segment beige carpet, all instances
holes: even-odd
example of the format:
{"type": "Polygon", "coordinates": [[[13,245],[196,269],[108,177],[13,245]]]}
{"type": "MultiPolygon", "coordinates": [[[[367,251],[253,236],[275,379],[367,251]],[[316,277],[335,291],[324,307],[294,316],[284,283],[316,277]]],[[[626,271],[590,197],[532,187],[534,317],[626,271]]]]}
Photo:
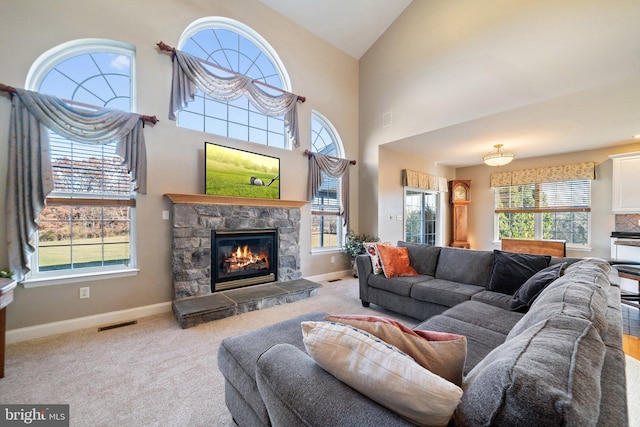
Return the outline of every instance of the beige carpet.
{"type": "MultiPolygon", "coordinates": [[[[91,329],[13,344],[7,347],[5,378],[0,381],[0,403],[44,404],[69,403],[71,426],[234,426],[224,403],[223,379],[217,368],[216,359],[217,349],[222,339],[312,311],[324,311],[334,313],[371,313],[371,309],[362,308],[358,298],[357,280],[348,278],[333,283],[323,282],[319,295],[308,299],[212,322],[182,330],[171,313],[140,319],[136,325],[101,332],[91,329]]],[[[634,360],[626,365],[633,372],[629,386],[629,398],[635,402],[640,392],[640,363],[634,360]]],[[[413,327],[417,321],[384,311],[379,313],[396,318],[413,327]]],[[[631,426],[639,427],[637,412],[631,426]]]]}

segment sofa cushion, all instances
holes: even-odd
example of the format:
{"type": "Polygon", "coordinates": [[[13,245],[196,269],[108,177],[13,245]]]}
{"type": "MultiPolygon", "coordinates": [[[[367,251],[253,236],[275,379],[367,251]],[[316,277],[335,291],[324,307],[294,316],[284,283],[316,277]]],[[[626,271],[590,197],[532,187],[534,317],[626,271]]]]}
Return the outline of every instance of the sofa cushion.
{"type": "Polygon", "coordinates": [[[401,276],[417,276],[418,274],[413,267],[411,267],[407,248],[381,245],[376,247],[379,255],[385,277],[390,278],[401,276]]]}
{"type": "Polygon", "coordinates": [[[607,325],[606,321],[607,299],[606,291],[609,285],[607,274],[593,264],[583,263],[581,268],[567,268],[564,275],[547,286],[534,302],[529,310],[525,315],[514,327],[509,334],[509,340],[533,325],[556,314],[561,314],[581,318],[593,323],[601,336],[605,336],[607,325]]]}
{"type": "Polygon", "coordinates": [[[434,279],[417,283],[412,286],[410,296],[414,299],[433,303],[450,307],[461,303],[470,300],[473,295],[485,289],[480,286],[472,285],[440,279],[434,279]]]}
{"type": "Polygon", "coordinates": [[[505,309],[510,309],[510,305],[512,296],[497,292],[487,290],[483,290],[471,296],[471,300],[480,302],[497,307],[505,309]]]}
{"type": "Polygon", "coordinates": [[[367,282],[370,287],[384,290],[403,296],[409,296],[411,293],[411,288],[417,283],[425,282],[434,279],[429,276],[414,276],[398,277],[391,279],[386,278],[383,274],[380,275],[370,275],[367,282]]]}
{"type": "Polygon", "coordinates": [[[489,330],[497,332],[506,336],[517,322],[523,317],[523,314],[483,303],[478,301],[467,301],[447,309],[442,315],[457,319],[467,323],[473,324],[489,330]]]}
{"type": "Polygon", "coordinates": [[[462,390],[454,384],[423,368],[410,357],[396,348],[357,328],[331,322],[302,322],[302,331],[307,352],[319,365],[340,380],[382,405],[411,421],[421,425],[444,426],[448,423],[462,396],[462,390]]]}
{"type": "Polygon", "coordinates": [[[322,320],[327,313],[309,313],[237,336],[226,338],[221,342],[218,352],[217,361],[219,369],[229,384],[231,384],[245,400],[247,405],[254,411],[257,416],[266,426],[269,418],[255,381],[255,362],[261,354],[276,343],[289,343],[304,351],[300,323],[305,320],[322,320]]]}
{"type": "Polygon", "coordinates": [[[482,251],[448,247],[442,247],[440,253],[437,264],[435,278],[456,282],[484,287],[488,285],[491,276],[493,257],[493,253],[489,251],[482,251]]]}
{"type": "Polygon", "coordinates": [[[420,330],[414,331],[396,320],[379,316],[355,315],[327,315],[325,320],[352,326],[365,331],[396,347],[411,357],[424,368],[459,386],[462,384],[463,371],[467,349],[467,342],[465,337],[457,334],[420,330]]]}
{"type": "MultiPolygon", "coordinates": [[[[263,353],[257,361],[256,372],[257,385],[268,411],[270,422],[263,425],[282,426],[401,426],[415,426],[407,421],[348,386],[320,367],[308,354],[289,344],[277,344],[263,353]]],[[[256,423],[238,423],[238,425],[261,425],[256,423]]]]}
{"type": "Polygon", "coordinates": [[[495,348],[505,342],[506,335],[469,323],[443,315],[436,315],[428,319],[414,328],[416,330],[430,330],[453,333],[464,335],[467,339],[467,355],[465,363],[464,373],[466,374],[495,348]]]}
{"type": "Polygon", "coordinates": [[[606,348],[598,332],[588,320],[565,315],[555,315],[532,326],[514,339],[507,341],[489,354],[466,376],[463,385],[464,395],[454,419],[458,425],[522,425],[522,420],[528,420],[542,426],[560,425],[571,426],[594,425],[599,413],[601,393],[600,378],[606,348]]]}
{"type": "Polygon", "coordinates": [[[494,254],[491,278],[488,287],[489,290],[503,293],[511,295],[534,274],[548,266],[551,258],[550,256],[514,253],[497,250],[494,250],[494,254]]]}
{"type": "Polygon", "coordinates": [[[436,269],[441,249],[441,247],[422,244],[399,241],[398,244],[399,247],[407,247],[409,251],[410,265],[420,274],[434,276],[436,269]]]}
{"type": "Polygon", "coordinates": [[[567,263],[561,263],[552,265],[537,272],[524,283],[514,294],[510,302],[509,308],[515,311],[524,312],[528,311],[531,305],[545,287],[560,277],[567,263]]]}

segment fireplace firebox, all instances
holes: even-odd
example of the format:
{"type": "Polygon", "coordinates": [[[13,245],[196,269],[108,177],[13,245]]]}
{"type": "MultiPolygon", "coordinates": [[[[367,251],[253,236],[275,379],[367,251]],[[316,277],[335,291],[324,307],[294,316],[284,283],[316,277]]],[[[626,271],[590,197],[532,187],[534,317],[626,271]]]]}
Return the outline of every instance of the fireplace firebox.
{"type": "Polygon", "coordinates": [[[243,230],[211,230],[211,288],[212,292],[277,281],[278,263],[278,229],[243,230]]]}

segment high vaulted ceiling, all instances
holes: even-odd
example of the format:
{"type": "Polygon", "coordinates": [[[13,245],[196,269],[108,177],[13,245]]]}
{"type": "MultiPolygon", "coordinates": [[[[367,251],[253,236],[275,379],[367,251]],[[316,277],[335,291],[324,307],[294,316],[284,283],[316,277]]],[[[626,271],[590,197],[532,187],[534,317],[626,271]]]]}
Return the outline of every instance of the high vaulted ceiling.
{"type": "Polygon", "coordinates": [[[358,60],[413,0],[260,0],[260,1],[308,30],[358,60]]]}
{"type": "MultiPolygon", "coordinates": [[[[365,58],[381,67],[398,60],[404,73],[412,76],[410,91],[400,92],[393,82],[384,81],[384,70],[374,76],[376,92],[360,103],[365,124],[360,137],[372,138],[392,149],[426,157],[438,164],[460,167],[482,164],[481,157],[500,142],[519,159],[579,151],[639,142],[632,137],[640,132],[640,3],[636,0],[482,0],[355,0],[260,0],[358,60],[369,49],[393,23],[395,39],[381,43],[388,48],[412,38],[421,38],[411,51],[385,52],[373,51],[380,59],[365,58]],[[371,120],[381,121],[385,111],[393,112],[393,127],[371,131],[371,120]],[[367,110],[388,103],[387,111],[367,110]],[[410,29],[398,37],[398,24],[410,29]],[[441,47],[439,36],[451,43],[441,47]]],[[[361,85],[366,83],[367,75],[361,75],[361,85]]]]}

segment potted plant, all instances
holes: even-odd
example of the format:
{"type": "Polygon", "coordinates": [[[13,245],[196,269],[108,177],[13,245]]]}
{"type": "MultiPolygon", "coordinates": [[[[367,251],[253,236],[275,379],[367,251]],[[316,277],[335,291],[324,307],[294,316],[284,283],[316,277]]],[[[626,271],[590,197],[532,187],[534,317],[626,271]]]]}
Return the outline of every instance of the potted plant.
{"type": "Polygon", "coordinates": [[[367,253],[364,245],[365,243],[374,242],[378,242],[381,240],[377,237],[366,234],[357,234],[350,230],[349,230],[346,236],[345,243],[343,247],[343,251],[347,253],[351,258],[351,262],[354,274],[353,273],[354,277],[358,277],[356,268],[355,264],[355,260],[356,256],[367,253]]]}

